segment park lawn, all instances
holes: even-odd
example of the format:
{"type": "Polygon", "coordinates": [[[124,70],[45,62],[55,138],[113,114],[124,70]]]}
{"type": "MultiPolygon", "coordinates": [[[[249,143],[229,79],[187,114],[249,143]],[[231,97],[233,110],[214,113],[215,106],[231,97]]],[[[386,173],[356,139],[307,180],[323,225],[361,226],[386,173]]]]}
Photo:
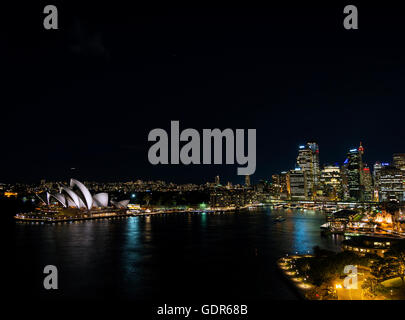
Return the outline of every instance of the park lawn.
{"type": "Polygon", "coordinates": [[[385,287],[390,290],[392,290],[392,299],[405,300],[405,288],[403,285],[402,280],[398,277],[396,278],[390,279],[382,282],[381,284],[385,287]]]}

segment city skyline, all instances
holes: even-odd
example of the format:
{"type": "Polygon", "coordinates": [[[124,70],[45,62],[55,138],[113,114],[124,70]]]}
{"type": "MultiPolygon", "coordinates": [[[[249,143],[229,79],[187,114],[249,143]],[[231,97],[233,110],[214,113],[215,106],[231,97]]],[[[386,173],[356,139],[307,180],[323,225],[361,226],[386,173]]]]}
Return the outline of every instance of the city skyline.
{"type": "MultiPolygon", "coordinates": [[[[125,177],[122,179],[103,179],[100,175],[97,179],[86,178],[86,176],[76,173],[82,171],[77,168],[68,168],[65,174],[61,173],[57,178],[51,178],[39,175],[35,180],[28,179],[19,181],[9,181],[5,180],[0,182],[9,184],[18,183],[37,183],[42,180],[53,181],[64,181],[69,180],[71,175],[79,177],[85,181],[104,182],[118,182],[135,181],[139,180],[144,181],[164,181],[168,183],[183,184],[203,184],[214,179],[214,177],[207,177],[207,179],[196,178],[193,180],[183,180],[178,181],[174,178],[163,179],[158,177],[153,179],[151,178],[141,176],[125,177]]],[[[305,143],[298,145],[295,151],[298,152],[298,158],[297,154],[287,161],[284,162],[288,163],[292,163],[292,165],[283,167],[279,170],[271,173],[267,176],[260,176],[256,173],[250,176],[252,182],[256,183],[262,180],[270,180],[271,176],[278,173],[291,170],[295,168],[299,167],[299,153],[304,150],[305,143]]],[[[328,161],[321,161],[323,154],[322,150],[317,142],[313,141],[317,148],[317,153],[320,170],[328,166],[335,165],[341,167],[347,160],[347,156],[350,151],[358,148],[353,146],[349,148],[345,154],[340,157],[342,161],[336,161],[332,160],[328,161]]],[[[393,152],[390,159],[382,159],[378,158],[374,161],[368,161],[368,154],[363,162],[374,171],[374,165],[378,163],[389,164],[393,164],[395,155],[403,155],[405,152],[393,152]]],[[[223,175],[218,170],[215,177],[219,175],[223,180],[235,184],[245,184],[245,175],[239,176],[234,173],[233,175],[223,175]]],[[[224,166],[233,168],[237,165],[220,165],[220,167],[224,167],[224,166]]],[[[362,148],[362,153],[364,153],[364,145],[360,141],[360,145],[362,148]]],[[[206,165],[200,165],[204,167],[210,167],[206,165]]],[[[229,173],[229,170],[224,171],[229,173]]]]}
{"type": "MultiPolygon", "coordinates": [[[[366,162],[366,150],[360,141],[358,148],[351,148],[346,154],[346,158],[342,165],[326,163],[321,165],[320,158],[320,148],[316,142],[312,141],[298,146],[297,151],[295,166],[273,174],[267,178],[256,177],[256,183],[251,183],[251,175],[245,175],[242,183],[234,183],[217,175],[210,180],[198,183],[178,183],[174,181],[130,179],[123,181],[107,182],[85,181],[94,191],[123,191],[124,193],[158,191],[166,192],[171,191],[179,192],[188,191],[206,192],[216,195],[214,203],[220,203],[225,199],[230,202],[236,201],[240,206],[274,200],[288,200],[297,201],[301,200],[320,201],[386,202],[391,201],[405,201],[405,153],[394,153],[392,162],[377,162],[371,165],[366,162]],[[248,199],[245,191],[241,202],[238,191],[235,195],[227,195],[227,190],[252,190],[256,194],[248,199]]],[[[22,185],[23,193],[30,194],[36,194],[45,192],[40,199],[49,203],[49,196],[57,190],[58,201],[64,197],[62,193],[69,191],[65,182],[41,179],[40,184],[34,184],[30,187],[22,185]]],[[[17,196],[19,187],[0,185],[6,196],[17,196]]],[[[85,186],[76,180],[77,176],[69,181],[72,187],[76,182],[86,190],[85,186]]]]}
{"type": "Polygon", "coordinates": [[[199,10],[139,7],[135,19],[129,11],[100,4],[97,13],[85,5],[66,4],[60,13],[62,24],[57,33],[47,32],[35,15],[24,17],[27,24],[39,28],[14,26],[6,38],[6,49],[0,53],[2,59],[8,62],[3,71],[7,80],[2,97],[4,107],[2,114],[4,121],[0,181],[33,181],[71,177],[70,168],[75,168],[91,180],[97,179],[102,171],[104,180],[121,180],[131,176],[144,178],[197,182],[220,173],[227,180],[243,182],[243,177],[235,177],[236,166],[225,165],[199,166],[153,166],[148,161],[148,133],[155,128],[169,129],[171,120],[179,120],[184,128],[257,129],[257,176],[264,177],[293,166],[297,146],[308,141],[317,141],[321,149],[322,162],[343,162],[346,151],[364,141],[369,162],[388,161],[394,153],[399,152],[404,138],[403,124],[405,95],[402,86],[405,63],[404,47],[398,40],[396,28],[383,23],[379,7],[362,8],[363,27],[359,32],[346,30],[341,26],[343,15],[341,6],[321,7],[311,4],[289,7],[281,5],[261,8],[236,7],[232,9],[199,10]],[[103,24],[105,15],[110,16],[108,25],[103,24]]]}

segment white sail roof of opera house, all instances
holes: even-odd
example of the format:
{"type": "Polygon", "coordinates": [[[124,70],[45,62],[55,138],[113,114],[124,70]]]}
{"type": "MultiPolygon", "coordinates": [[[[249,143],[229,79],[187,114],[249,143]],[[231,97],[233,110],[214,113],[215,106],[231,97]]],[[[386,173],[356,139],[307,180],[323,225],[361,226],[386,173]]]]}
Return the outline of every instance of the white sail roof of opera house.
{"type": "Polygon", "coordinates": [[[81,194],[82,197],[80,198],[85,201],[83,201],[87,209],[89,210],[92,208],[93,204],[93,199],[90,192],[89,191],[85,186],[85,185],[75,179],[71,179],[70,182],[70,188],[72,188],[77,187],[78,189],[77,194],[81,194]]]}
{"type": "MultiPolygon", "coordinates": [[[[60,186],[60,192],[55,194],[51,194],[47,191],[45,195],[37,195],[39,199],[47,205],[49,205],[51,199],[54,199],[65,208],[68,207],[91,210],[93,208],[103,208],[108,207],[109,199],[108,193],[99,193],[92,196],[90,192],[86,186],[79,181],[75,179],[71,179],[70,182],[69,187],[65,186],[60,186]]],[[[129,203],[129,200],[118,201],[120,202],[111,201],[111,204],[115,207],[119,209],[125,209],[129,203]]]]}
{"type": "Polygon", "coordinates": [[[62,206],[67,207],[67,201],[63,194],[62,193],[58,193],[50,196],[52,197],[58,201],[62,206]]]}
{"type": "Polygon", "coordinates": [[[119,209],[125,208],[127,207],[130,201],[131,200],[124,200],[119,202],[111,201],[111,203],[117,208],[121,208],[119,209]]]}
{"type": "Polygon", "coordinates": [[[108,193],[99,193],[93,196],[93,205],[100,207],[107,207],[108,205],[108,193]]]}

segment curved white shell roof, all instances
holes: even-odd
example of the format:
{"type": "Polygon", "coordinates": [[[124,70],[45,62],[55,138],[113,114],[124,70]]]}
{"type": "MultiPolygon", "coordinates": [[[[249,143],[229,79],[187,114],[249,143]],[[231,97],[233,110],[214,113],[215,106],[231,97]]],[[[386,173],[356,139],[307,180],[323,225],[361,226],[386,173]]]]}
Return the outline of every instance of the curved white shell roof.
{"type": "Polygon", "coordinates": [[[71,200],[69,199],[71,198],[66,198],[67,204],[68,207],[72,207],[77,208],[76,204],[71,200]]]}
{"type": "Polygon", "coordinates": [[[122,209],[127,208],[128,204],[129,204],[130,200],[123,200],[119,202],[113,201],[110,202],[117,208],[122,209]]]}
{"type": "Polygon", "coordinates": [[[80,208],[80,201],[78,196],[74,191],[67,187],[62,187],[62,191],[66,193],[65,197],[67,198],[70,207],[70,203],[72,202],[74,203],[74,207],[79,208],[80,208]]]}
{"type": "Polygon", "coordinates": [[[45,195],[43,193],[39,195],[37,193],[36,195],[44,204],[49,205],[50,195],[47,191],[45,195]]]}
{"type": "Polygon", "coordinates": [[[108,205],[108,193],[99,193],[93,196],[93,205],[99,207],[107,207],[108,205]]]}
{"type": "Polygon", "coordinates": [[[62,193],[58,193],[54,195],[51,195],[51,197],[55,198],[57,201],[65,207],[67,206],[67,202],[66,199],[62,193]]]}
{"type": "Polygon", "coordinates": [[[129,204],[130,200],[123,200],[119,202],[120,207],[125,208],[127,208],[128,204],[129,204]]]}
{"type": "Polygon", "coordinates": [[[78,193],[79,201],[80,208],[86,208],[86,205],[78,193]]]}
{"type": "Polygon", "coordinates": [[[71,179],[70,182],[70,187],[73,188],[76,186],[80,191],[80,192],[82,195],[83,196],[79,198],[83,201],[85,207],[89,210],[92,208],[93,204],[93,199],[90,192],[89,191],[85,186],[84,184],[75,179],[71,179]]]}

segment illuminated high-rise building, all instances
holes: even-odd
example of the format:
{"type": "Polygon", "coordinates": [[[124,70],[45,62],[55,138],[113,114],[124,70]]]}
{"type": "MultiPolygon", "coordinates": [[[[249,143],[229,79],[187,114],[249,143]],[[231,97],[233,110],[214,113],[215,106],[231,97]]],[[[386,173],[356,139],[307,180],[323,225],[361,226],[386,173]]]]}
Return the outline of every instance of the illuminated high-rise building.
{"type": "Polygon", "coordinates": [[[350,159],[346,158],[342,166],[340,171],[341,173],[342,188],[342,192],[343,200],[348,200],[350,197],[349,193],[348,174],[348,164],[349,160],[350,159]]]}
{"type": "Polygon", "coordinates": [[[404,194],[403,173],[401,170],[394,166],[386,166],[381,169],[380,175],[379,188],[379,201],[388,201],[393,200],[404,201],[404,194]]]}
{"type": "Polygon", "coordinates": [[[303,200],[307,199],[308,192],[306,182],[308,181],[306,178],[306,174],[301,168],[297,168],[294,170],[290,170],[288,173],[288,179],[289,183],[291,200],[303,200]]]}
{"type": "Polygon", "coordinates": [[[362,184],[364,187],[364,200],[367,201],[372,201],[373,199],[374,194],[373,193],[374,189],[373,186],[373,182],[371,173],[370,168],[366,165],[364,165],[362,173],[362,184]]]}
{"type": "Polygon", "coordinates": [[[280,179],[280,175],[276,174],[273,174],[271,178],[271,185],[272,195],[277,196],[275,197],[281,198],[281,190],[280,179]]]}
{"type": "Polygon", "coordinates": [[[335,165],[328,165],[321,171],[320,180],[320,184],[322,192],[322,195],[332,200],[341,200],[343,197],[342,178],[339,166],[335,165]]]}
{"type": "Polygon", "coordinates": [[[272,183],[274,186],[279,188],[280,198],[285,199],[289,199],[290,197],[290,189],[289,176],[287,172],[284,171],[279,174],[276,174],[272,175],[272,183]]]}
{"type": "Polygon", "coordinates": [[[284,171],[279,174],[273,174],[271,177],[271,181],[274,187],[278,189],[279,191],[279,195],[281,199],[289,199],[290,197],[290,184],[288,172],[284,171]]]}
{"type": "Polygon", "coordinates": [[[302,169],[305,174],[307,195],[306,194],[306,198],[313,199],[315,196],[317,189],[319,185],[320,176],[319,153],[319,146],[315,143],[311,142],[304,145],[299,146],[297,161],[297,166],[302,169]]]}
{"type": "Polygon", "coordinates": [[[379,179],[378,178],[379,174],[381,170],[382,166],[381,162],[378,161],[374,164],[373,169],[373,176],[375,184],[376,188],[377,187],[379,179]]]}
{"type": "Polygon", "coordinates": [[[287,171],[284,171],[280,173],[280,183],[283,197],[287,198],[285,199],[290,199],[291,190],[290,185],[290,179],[289,175],[287,171]]]}
{"type": "Polygon", "coordinates": [[[374,187],[377,192],[379,192],[380,188],[380,182],[381,170],[385,167],[391,165],[387,162],[377,162],[374,164],[373,173],[374,183],[374,187]]]}
{"type": "Polygon", "coordinates": [[[215,185],[218,185],[216,186],[220,185],[220,178],[218,174],[215,178],[215,185]]]}
{"type": "Polygon", "coordinates": [[[405,171],[405,153],[397,153],[393,155],[393,166],[394,166],[399,169],[403,171],[405,171]]]}
{"type": "Polygon", "coordinates": [[[393,155],[393,165],[400,170],[401,170],[403,178],[403,186],[405,190],[405,153],[397,153],[393,155]]]}
{"type": "Polygon", "coordinates": [[[364,201],[364,187],[362,184],[362,173],[363,169],[362,156],[363,151],[364,150],[360,151],[356,148],[352,148],[347,155],[347,178],[349,197],[350,200],[360,201],[364,201]]]}
{"type": "Polygon", "coordinates": [[[272,183],[276,185],[280,185],[280,175],[276,174],[273,174],[272,177],[272,183]]]}

